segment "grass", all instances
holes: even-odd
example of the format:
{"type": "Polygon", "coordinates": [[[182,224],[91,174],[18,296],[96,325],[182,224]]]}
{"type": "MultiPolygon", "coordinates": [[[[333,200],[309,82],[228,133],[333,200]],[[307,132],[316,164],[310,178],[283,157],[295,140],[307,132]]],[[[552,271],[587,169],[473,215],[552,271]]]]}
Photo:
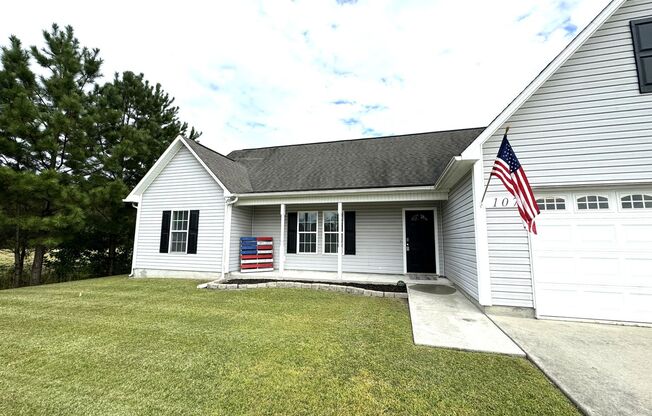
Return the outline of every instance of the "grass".
{"type": "Polygon", "coordinates": [[[521,358],[413,346],[407,306],[404,301],[301,289],[260,289],[228,292],[196,290],[196,281],[114,277],[0,291],[0,415],[126,415],[130,414],[263,415],[578,415],[577,410],[533,365],[521,358]]]}
{"type": "Polygon", "coordinates": [[[13,266],[14,262],[14,255],[12,251],[8,250],[0,250],[0,266],[13,266]]]}

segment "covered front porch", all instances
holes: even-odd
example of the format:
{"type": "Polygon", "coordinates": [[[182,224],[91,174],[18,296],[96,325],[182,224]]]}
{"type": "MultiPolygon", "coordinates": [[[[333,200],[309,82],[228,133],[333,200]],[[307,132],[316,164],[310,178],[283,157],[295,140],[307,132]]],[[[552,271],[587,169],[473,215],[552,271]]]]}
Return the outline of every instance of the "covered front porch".
{"type": "Polygon", "coordinates": [[[444,274],[443,235],[442,211],[445,195],[431,191],[428,199],[397,201],[392,200],[362,201],[357,200],[317,203],[289,200],[273,204],[241,199],[230,208],[229,236],[225,240],[231,243],[227,250],[228,277],[350,282],[395,283],[399,281],[428,281],[444,274]],[[241,237],[272,237],[274,249],[264,257],[269,263],[266,271],[254,271],[241,269],[240,241],[241,237]]]}

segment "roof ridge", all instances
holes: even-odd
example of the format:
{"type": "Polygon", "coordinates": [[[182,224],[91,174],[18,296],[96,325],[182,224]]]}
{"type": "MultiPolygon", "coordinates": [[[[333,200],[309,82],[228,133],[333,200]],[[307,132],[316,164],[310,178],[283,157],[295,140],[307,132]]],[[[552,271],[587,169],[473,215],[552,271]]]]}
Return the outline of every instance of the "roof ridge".
{"type": "Polygon", "coordinates": [[[232,159],[226,155],[224,155],[215,150],[210,148],[195,140],[191,140],[189,139],[183,138],[184,140],[191,141],[195,144],[196,144],[211,152],[224,158],[227,159],[232,162],[240,164],[239,163],[239,162],[233,159],[232,159]]]}
{"type": "MultiPolygon", "coordinates": [[[[486,125],[485,127],[475,127],[456,129],[440,130],[436,131],[413,133],[409,133],[397,135],[380,136],[351,139],[346,139],[330,141],[326,141],[281,145],[252,148],[237,149],[230,152],[229,156],[235,152],[257,150],[282,148],[304,146],[337,143],[350,142],[354,142],[368,140],[374,140],[396,138],[410,136],[431,134],[463,131],[472,130],[482,130],[486,129],[486,125]]],[[[232,160],[234,159],[228,158],[232,160]]]]}

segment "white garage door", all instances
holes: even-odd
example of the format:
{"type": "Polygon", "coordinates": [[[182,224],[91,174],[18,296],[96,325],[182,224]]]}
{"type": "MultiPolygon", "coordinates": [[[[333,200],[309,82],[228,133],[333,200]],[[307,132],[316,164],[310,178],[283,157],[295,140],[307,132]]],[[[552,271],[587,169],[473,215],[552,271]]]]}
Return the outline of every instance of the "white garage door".
{"type": "Polygon", "coordinates": [[[615,192],[581,192],[538,195],[542,213],[537,222],[540,235],[532,237],[532,250],[537,315],[542,316],[652,323],[652,190],[615,192]]]}

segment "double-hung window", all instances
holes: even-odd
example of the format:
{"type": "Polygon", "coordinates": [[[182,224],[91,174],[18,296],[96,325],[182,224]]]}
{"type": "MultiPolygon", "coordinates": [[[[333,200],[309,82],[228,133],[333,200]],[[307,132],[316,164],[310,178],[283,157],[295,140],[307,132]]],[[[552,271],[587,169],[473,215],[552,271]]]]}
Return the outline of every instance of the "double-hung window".
{"type": "Polygon", "coordinates": [[[317,232],[318,212],[298,212],[297,218],[298,222],[298,253],[317,253],[317,232]]]}
{"type": "Polygon", "coordinates": [[[324,250],[323,250],[325,254],[338,254],[338,237],[339,233],[338,222],[338,213],[335,211],[325,211],[323,214],[323,232],[324,250]]]}
{"type": "Polygon", "coordinates": [[[186,253],[187,249],[189,222],[189,211],[173,211],[172,214],[171,228],[170,245],[170,253],[186,253]]]}

